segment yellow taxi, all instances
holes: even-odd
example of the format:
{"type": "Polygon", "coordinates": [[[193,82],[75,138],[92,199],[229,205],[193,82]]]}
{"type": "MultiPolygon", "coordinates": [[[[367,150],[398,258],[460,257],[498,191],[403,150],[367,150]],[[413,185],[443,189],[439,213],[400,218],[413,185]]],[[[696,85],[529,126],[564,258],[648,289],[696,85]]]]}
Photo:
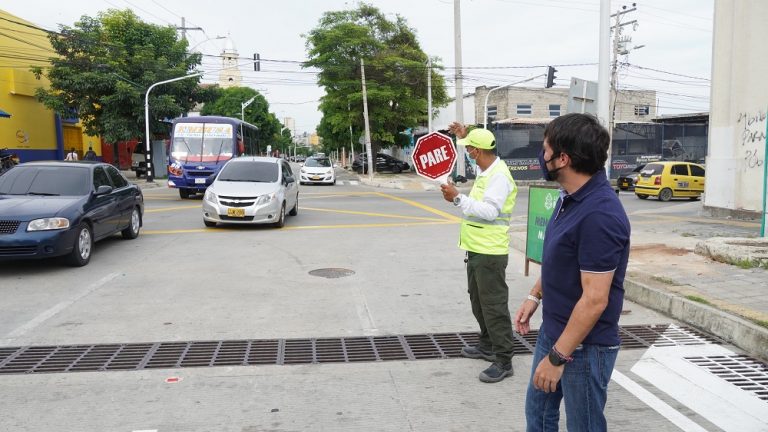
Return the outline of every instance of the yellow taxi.
{"type": "Polygon", "coordinates": [[[673,198],[688,198],[692,200],[697,200],[704,191],[705,181],[705,170],[703,166],[694,163],[677,161],[662,161],[649,163],[640,171],[635,188],[635,195],[641,199],[646,199],[650,196],[654,196],[663,201],[668,201],[673,198]]]}

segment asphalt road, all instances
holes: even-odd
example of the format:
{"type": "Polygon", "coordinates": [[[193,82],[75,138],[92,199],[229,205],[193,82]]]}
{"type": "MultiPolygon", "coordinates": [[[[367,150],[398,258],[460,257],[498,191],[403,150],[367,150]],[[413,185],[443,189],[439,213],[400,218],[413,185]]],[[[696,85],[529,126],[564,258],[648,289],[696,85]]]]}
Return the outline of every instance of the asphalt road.
{"type": "MultiPolygon", "coordinates": [[[[301,186],[299,216],[288,217],[284,228],[229,226],[207,228],[203,225],[199,198],[182,200],[174,189],[145,189],[146,209],[141,237],[127,242],[116,236],[97,244],[89,266],[69,269],[56,262],[0,263],[0,347],[153,342],[374,336],[477,331],[467,300],[462,251],[456,249],[458,212],[436,192],[396,191],[366,188],[343,176],[337,186],[301,186]],[[310,274],[319,269],[345,269],[350,276],[330,279],[310,274]]],[[[0,376],[0,431],[67,431],[102,430],[144,431],[381,430],[523,430],[522,404],[532,357],[515,356],[516,377],[491,386],[476,381],[484,362],[463,359],[296,366],[248,366],[0,376]]],[[[692,347],[622,351],[610,390],[613,397],[606,411],[615,430],[735,430],[763,424],[746,413],[764,407],[709,376],[680,360],[684,355],[728,355],[733,348],[709,345],[692,347]]],[[[646,224],[660,230],[686,229],[697,210],[687,201],[664,203],[637,200],[632,194],[620,195],[637,226],[665,217],[669,224],[646,224]]],[[[512,252],[508,272],[510,307],[513,313],[535,280],[522,276],[523,256],[512,252]]],[[[668,324],[671,320],[627,301],[621,325],[668,324]]],[[[523,224],[527,195],[521,191],[512,224],[523,224]]]]}

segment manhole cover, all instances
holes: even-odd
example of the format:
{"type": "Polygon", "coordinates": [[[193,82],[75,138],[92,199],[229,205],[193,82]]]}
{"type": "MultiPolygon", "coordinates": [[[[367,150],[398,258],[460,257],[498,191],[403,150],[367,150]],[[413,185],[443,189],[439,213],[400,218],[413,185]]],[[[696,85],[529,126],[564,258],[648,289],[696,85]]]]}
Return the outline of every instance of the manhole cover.
{"type": "Polygon", "coordinates": [[[321,277],[330,278],[339,278],[349,276],[355,274],[355,272],[351,270],[342,268],[324,268],[320,269],[316,269],[309,272],[310,275],[321,277]]]}

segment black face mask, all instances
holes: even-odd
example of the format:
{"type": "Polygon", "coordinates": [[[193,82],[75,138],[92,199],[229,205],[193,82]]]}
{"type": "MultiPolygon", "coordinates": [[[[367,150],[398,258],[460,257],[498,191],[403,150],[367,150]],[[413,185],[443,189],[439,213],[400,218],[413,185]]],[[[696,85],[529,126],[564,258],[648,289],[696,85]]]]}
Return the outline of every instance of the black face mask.
{"type": "Polygon", "coordinates": [[[562,167],[551,170],[548,169],[547,164],[548,163],[555,159],[556,156],[554,155],[548,160],[544,160],[544,150],[542,149],[538,157],[539,162],[543,177],[547,181],[556,181],[557,177],[557,173],[562,169],[562,167]]]}

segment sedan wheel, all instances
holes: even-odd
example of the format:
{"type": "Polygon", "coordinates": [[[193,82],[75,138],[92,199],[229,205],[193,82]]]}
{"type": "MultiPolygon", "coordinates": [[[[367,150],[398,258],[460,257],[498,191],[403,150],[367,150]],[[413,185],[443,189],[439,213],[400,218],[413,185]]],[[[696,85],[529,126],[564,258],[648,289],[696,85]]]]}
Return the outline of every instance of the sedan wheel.
{"type": "Polygon", "coordinates": [[[296,202],[294,207],[293,208],[289,213],[290,216],[295,216],[298,214],[299,204],[299,200],[298,193],[296,197],[296,202]]]}
{"type": "Polygon", "coordinates": [[[128,227],[121,231],[122,237],[125,239],[134,239],[138,237],[141,225],[141,219],[138,207],[134,207],[131,214],[130,224],[128,227]]]}
{"type": "Polygon", "coordinates": [[[658,197],[660,201],[668,202],[673,196],[673,191],[669,188],[663,188],[659,193],[658,197]]]}
{"type": "Polygon", "coordinates": [[[67,258],[68,263],[73,266],[79,267],[84,266],[89,262],[91,255],[93,244],[93,239],[89,225],[82,223],[77,227],[73,249],[67,258]]]}
{"type": "Polygon", "coordinates": [[[281,211],[280,212],[278,221],[274,223],[274,227],[279,228],[280,228],[284,227],[285,221],[285,212],[286,214],[285,207],[285,203],[283,203],[281,207],[281,211]]]}

